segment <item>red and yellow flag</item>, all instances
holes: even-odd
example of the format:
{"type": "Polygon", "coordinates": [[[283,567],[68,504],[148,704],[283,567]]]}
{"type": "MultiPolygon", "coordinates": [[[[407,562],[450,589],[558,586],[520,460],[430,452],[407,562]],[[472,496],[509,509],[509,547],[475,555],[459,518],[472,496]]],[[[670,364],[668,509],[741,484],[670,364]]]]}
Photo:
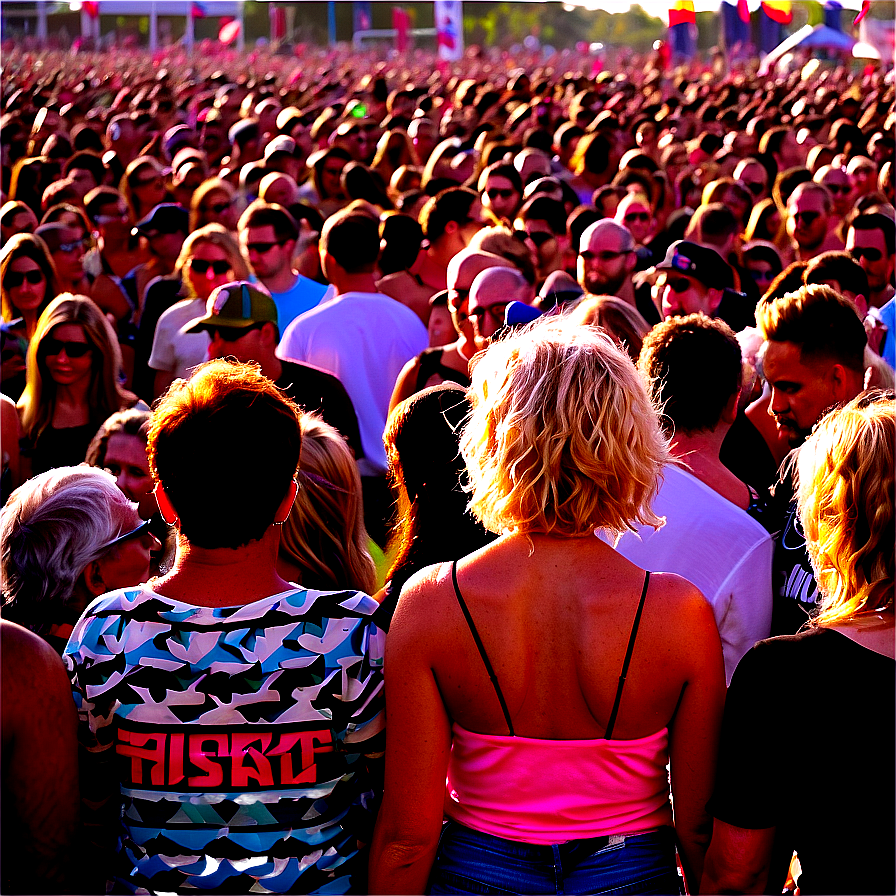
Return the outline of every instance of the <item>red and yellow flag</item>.
{"type": "Polygon", "coordinates": [[[669,10],[669,27],[673,27],[680,24],[687,23],[696,23],[696,18],[693,0],[671,0],[669,10]]]}
{"type": "Polygon", "coordinates": [[[772,20],[781,24],[790,24],[793,18],[792,3],[788,0],[762,0],[762,7],[768,17],[772,20]]]}

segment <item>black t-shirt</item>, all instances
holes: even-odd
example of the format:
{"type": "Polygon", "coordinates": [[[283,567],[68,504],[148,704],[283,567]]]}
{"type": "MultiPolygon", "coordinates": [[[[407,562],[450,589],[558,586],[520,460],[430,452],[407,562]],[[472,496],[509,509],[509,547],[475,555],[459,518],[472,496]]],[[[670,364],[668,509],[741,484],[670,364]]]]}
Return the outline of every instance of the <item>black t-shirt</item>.
{"type": "Polygon", "coordinates": [[[709,807],[712,816],[734,826],[750,829],[775,828],[798,853],[802,869],[798,882],[802,894],[896,894],[893,854],[896,811],[896,743],[894,719],[896,700],[896,662],[861,646],[836,631],[823,628],[760,642],[742,658],[733,676],[726,700],[716,785],[709,807]]]}
{"type": "Polygon", "coordinates": [[[313,365],[301,362],[280,361],[283,371],[274,383],[307,412],[316,411],[328,423],[338,430],[352,449],[357,461],[364,457],[357,417],[352,402],[341,381],[331,373],[313,365]]]}
{"type": "Polygon", "coordinates": [[[761,433],[743,411],[739,411],[722,444],[719,457],[723,464],[739,478],[761,493],[767,492],[777,480],[778,468],[773,455],[761,433]]]}

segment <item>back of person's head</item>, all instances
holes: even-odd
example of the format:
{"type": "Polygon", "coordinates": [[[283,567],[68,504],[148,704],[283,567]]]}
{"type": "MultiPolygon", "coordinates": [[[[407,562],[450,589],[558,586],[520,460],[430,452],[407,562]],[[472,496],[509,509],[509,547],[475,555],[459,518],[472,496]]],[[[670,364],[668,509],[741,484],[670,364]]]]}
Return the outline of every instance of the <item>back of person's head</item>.
{"type": "Polygon", "coordinates": [[[804,285],[803,276],[808,265],[808,261],[798,260],[793,262],[785,268],[773,279],[766,292],[762,297],[763,301],[769,301],[780,298],[789,293],[794,292],[804,285]]]}
{"type": "Polygon", "coordinates": [[[822,594],[820,611],[813,621],[815,625],[835,626],[862,614],[894,610],[894,584],[894,480],[896,436],[896,404],[893,391],[870,390],[859,395],[843,407],[824,416],[797,454],[797,495],[799,514],[816,577],[822,594]]]}
{"type": "Polygon", "coordinates": [[[545,317],[521,331],[497,341],[474,358],[469,396],[474,408],[460,443],[472,484],[471,510],[490,531],[585,536],[598,527],[618,534],[637,524],[658,526],[660,521],[650,509],[662,467],[669,459],[668,446],[659,426],[655,409],[629,357],[605,334],[560,317],[545,317]]]}
{"type": "Polygon", "coordinates": [[[716,429],[726,407],[739,392],[742,373],[741,347],[730,327],[722,321],[698,313],[668,319],[655,326],[644,339],[637,367],[646,380],[656,404],[660,409],[663,428],[671,435],[677,432],[688,434],[716,429]]]}
{"type": "Polygon", "coordinates": [[[333,214],[326,220],[320,239],[320,250],[332,257],[341,268],[349,274],[373,272],[379,253],[380,241],[378,220],[373,216],[350,209],[344,209],[333,214]]]}
{"type": "Polygon", "coordinates": [[[263,200],[259,199],[252,202],[246,209],[241,216],[238,223],[238,230],[243,231],[251,227],[256,228],[271,226],[277,239],[283,241],[296,240],[298,236],[298,230],[295,220],[284,206],[274,203],[268,203],[263,200]]]}
{"type": "Polygon", "coordinates": [[[634,362],[638,359],[645,336],[650,332],[650,326],[638,310],[629,303],[614,296],[602,295],[585,295],[569,313],[570,319],[580,324],[598,327],[608,333],[626,352],[634,362]]]}
{"type": "Polygon", "coordinates": [[[395,559],[388,575],[395,588],[416,571],[432,563],[461,557],[484,545],[491,537],[467,510],[467,471],[459,452],[460,431],[471,408],[464,389],[455,383],[446,382],[416,393],[396,406],[389,418],[383,438],[389,460],[389,471],[397,498],[396,525],[390,540],[390,554],[395,551],[395,559]]]}
{"type": "Polygon", "coordinates": [[[464,187],[452,187],[438,193],[427,201],[420,212],[419,221],[424,237],[431,243],[435,243],[445,232],[450,221],[462,225],[469,219],[471,207],[480,198],[474,190],[464,187]]]}
{"type": "Polygon", "coordinates": [[[62,620],[60,614],[87,565],[100,557],[105,546],[118,535],[123,525],[129,524],[131,503],[118,488],[114,479],[108,472],[84,465],[75,467],[57,467],[30,479],[12,493],[0,516],[0,570],[2,574],[3,616],[41,634],[62,620]]]}
{"type": "Polygon", "coordinates": [[[740,225],[731,209],[720,202],[714,202],[707,204],[701,205],[696,209],[689,222],[685,231],[685,239],[694,241],[704,245],[715,247],[722,246],[741,231],[740,225]]]}
{"type": "Polygon", "coordinates": [[[261,538],[269,527],[297,469],[300,450],[299,408],[253,365],[237,364],[215,359],[197,367],[189,380],[177,380],[156,406],[148,444],[151,470],[155,480],[161,484],[181,522],[181,532],[191,543],[204,548],[236,548],[261,538]]]}
{"type": "Polygon", "coordinates": [[[420,224],[410,215],[395,212],[385,213],[380,223],[381,250],[378,263],[379,271],[384,275],[406,270],[411,267],[417,258],[423,239],[423,234],[420,224]]]}
{"type": "Polygon", "coordinates": [[[800,347],[801,362],[821,361],[838,363],[853,371],[860,372],[864,369],[863,356],[867,340],[864,328],[853,303],[828,286],[818,285],[806,285],[779,298],[761,300],[756,310],[757,327],[767,341],[790,342],[800,347]]]}
{"type": "Polygon", "coordinates": [[[523,275],[529,284],[536,283],[536,270],[529,247],[514,235],[513,231],[501,225],[496,226],[483,228],[475,234],[468,245],[469,249],[476,249],[503,257],[510,261],[523,275]]]}
{"type": "Polygon", "coordinates": [[[376,570],[368,549],[368,535],[364,524],[360,475],[352,452],[338,431],[315,414],[305,413],[300,418],[301,441],[299,485],[292,511],[281,531],[280,554],[301,570],[299,581],[303,586],[320,590],[337,590],[349,588],[371,593],[376,590],[376,570]]]}
{"type": "Polygon", "coordinates": [[[841,291],[848,291],[857,296],[861,295],[867,299],[869,286],[867,275],[863,267],[845,251],[833,251],[823,253],[812,258],[803,273],[803,281],[805,285],[818,284],[828,284],[832,281],[837,283],[841,291]]]}

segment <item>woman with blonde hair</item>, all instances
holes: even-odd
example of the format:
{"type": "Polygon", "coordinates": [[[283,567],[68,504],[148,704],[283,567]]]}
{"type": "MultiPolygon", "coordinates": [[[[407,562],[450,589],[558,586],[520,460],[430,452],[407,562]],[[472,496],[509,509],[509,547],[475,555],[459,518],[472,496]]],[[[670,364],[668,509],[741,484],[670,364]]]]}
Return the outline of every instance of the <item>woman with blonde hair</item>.
{"type": "Polygon", "coordinates": [[[119,385],[121,354],[113,328],[98,306],[88,297],[64,293],[51,302],[40,317],[28,350],[26,387],[18,403],[22,436],[22,462],[27,472],[23,479],[57,466],[78,464],[84,460],[88,446],[101,423],[113,413],[136,404],[136,397],[119,385]]]}
{"type": "Polygon", "coordinates": [[[594,530],[618,534],[636,524],[662,525],[650,509],[669,450],[654,408],[629,358],[604,333],[555,316],[494,343],[473,361],[470,417],[459,442],[470,477],[472,513],[499,538],[461,560],[427,567],[404,585],[387,639],[386,694],[389,716],[385,792],[371,854],[371,893],[461,892],[678,893],[675,838],[688,886],[696,888],[711,827],[704,806],[710,791],[725,685],[720,641],[710,606],[694,586],[673,574],[648,574],[619,556],[594,530]],[[666,766],[671,761],[674,827],[666,766]]]}
{"type": "Polygon", "coordinates": [[[786,223],[773,199],[766,198],[759,201],[752,209],[744,234],[744,242],[751,242],[761,240],[772,243],[784,259],[785,253],[790,251],[789,238],[786,232],[786,223]]]}
{"type": "Polygon", "coordinates": [[[300,419],[301,440],[299,483],[291,514],[282,527],[277,570],[283,578],[315,590],[359,590],[371,594],[376,590],[376,570],[368,548],[368,535],[364,524],[360,475],[350,449],[338,431],[315,414],[305,412],[300,419]]]}
{"type": "Polygon", "coordinates": [[[129,163],[119,185],[119,189],[132,212],[132,220],[136,223],[140,222],[155,206],[169,199],[161,164],[151,156],[140,156],[129,163]]]}
{"type": "Polygon", "coordinates": [[[176,378],[186,376],[190,369],[208,359],[208,337],[206,333],[188,333],[181,331],[187,323],[205,314],[207,301],[214,290],[225,283],[249,278],[248,268],[234,236],[220,224],[208,224],[189,234],[183,244],[174,272],[181,280],[180,294],[183,298],[160,315],[154,330],[151,352],[148,359],[148,367],[155,371],[152,389],[155,398],[161,395],[176,378]]]}
{"type": "Polygon", "coordinates": [[[802,893],[896,893],[891,844],[896,840],[894,707],[896,700],[896,628],[894,624],[894,467],[896,463],[896,403],[893,392],[870,390],[824,417],[798,452],[796,467],[798,512],[820,594],[819,610],[800,633],[761,641],[743,657],[734,674],[726,702],[717,784],[709,807],[716,819],[700,892],[712,893],[777,892],[795,848],[802,868],[797,883],[802,893]],[[856,821],[873,819],[874,839],[854,836],[856,821]],[[807,773],[806,757],[817,759],[816,773],[807,773]]]}
{"type": "Polygon", "coordinates": [[[192,233],[208,224],[215,223],[230,231],[235,231],[238,219],[237,210],[235,206],[236,192],[231,184],[219,177],[212,177],[202,182],[194,192],[191,201],[189,227],[192,233]]]}

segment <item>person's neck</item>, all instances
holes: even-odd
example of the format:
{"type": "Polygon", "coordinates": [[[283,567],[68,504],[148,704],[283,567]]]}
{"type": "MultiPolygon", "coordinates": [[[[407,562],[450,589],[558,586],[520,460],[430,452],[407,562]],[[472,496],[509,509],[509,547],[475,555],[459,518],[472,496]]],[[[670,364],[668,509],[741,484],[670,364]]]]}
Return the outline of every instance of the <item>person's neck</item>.
{"type": "Polygon", "coordinates": [[[282,364],[278,358],[272,352],[269,354],[265,354],[260,358],[256,359],[261,368],[261,373],[269,379],[275,382],[279,379],[282,373],[282,364]]]}
{"type": "Polygon", "coordinates": [[[882,307],[896,295],[896,288],[888,284],[881,290],[873,292],[869,290],[868,302],[869,308],[874,307],[878,308],[882,307]]]}
{"type": "Polygon", "coordinates": [[[258,278],[268,291],[274,293],[284,293],[291,289],[296,283],[299,275],[289,267],[287,267],[278,272],[272,277],[266,279],[258,278]]]}
{"type": "Polygon", "coordinates": [[[338,277],[331,282],[337,295],[343,295],[350,292],[375,293],[378,292],[375,281],[375,276],[373,272],[363,272],[365,273],[347,274],[343,277],[338,277]]]}
{"type": "Polygon", "coordinates": [[[163,577],[150,583],[154,591],[164,596],[199,606],[216,607],[245,605],[290,589],[291,585],[277,574],[275,565],[280,543],[280,527],[272,524],[260,539],[238,548],[202,548],[191,544],[183,534],[179,532],[177,554],[172,570],[163,577]]]}
{"type": "Polygon", "coordinates": [[[39,315],[34,311],[30,310],[22,313],[26,336],[29,341],[30,341],[36,331],[37,323],[39,319],[39,315]]]}
{"type": "Polygon", "coordinates": [[[418,269],[411,269],[425,284],[441,291],[447,287],[447,261],[443,259],[431,248],[423,255],[418,269]]]}
{"type": "Polygon", "coordinates": [[[464,334],[460,334],[459,338],[454,345],[458,353],[463,359],[469,363],[478,350],[474,340],[468,339],[464,334]]]}
{"type": "Polygon", "coordinates": [[[721,422],[714,430],[689,433],[678,432],[670,439],[670,451],[673,457],[687,468],[689,472],[706,485],[731,502],[743,508],[749,506],[749,488],[721,463],[719,456],[722,443],[731,425],[721,422]]]}
{"type": "Polygon", "coordinates": [[[618,298],[627,303],[633,307],[636,307],[636,303],[634,287],[631,277],[627,277],[621,286],[615,291],[614,295],[618,298]]]}
{"type": "Polygon", "coordinates": [[[85,377],[69,385],[56,385],[55,404],[57,408],[61,407],[70,408],[81,408],[87,405],[87,398],[90,384],[88,377],[85,377]]]}

